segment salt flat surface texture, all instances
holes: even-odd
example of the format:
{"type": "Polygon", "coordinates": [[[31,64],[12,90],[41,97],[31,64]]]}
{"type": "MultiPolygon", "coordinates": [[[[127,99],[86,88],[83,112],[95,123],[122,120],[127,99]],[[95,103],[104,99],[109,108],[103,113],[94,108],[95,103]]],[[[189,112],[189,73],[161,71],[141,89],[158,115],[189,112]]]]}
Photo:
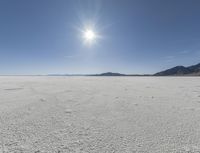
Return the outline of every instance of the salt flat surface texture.
{"type": "Polygon", "coordinates": [[[200,78],[196,77],[47,77],[43,76],[39,77],[27,76],[28,77],[1,76],[0,82],[0,152],[8,153],[200,153],[200,78]]]}

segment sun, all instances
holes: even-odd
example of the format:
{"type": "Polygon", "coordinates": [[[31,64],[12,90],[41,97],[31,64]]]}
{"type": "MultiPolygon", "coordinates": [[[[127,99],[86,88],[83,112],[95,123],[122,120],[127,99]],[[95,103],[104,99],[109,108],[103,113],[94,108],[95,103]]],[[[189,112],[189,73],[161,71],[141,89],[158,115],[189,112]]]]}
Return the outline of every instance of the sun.
{"type": "Polygon", "coordinates": [[[88,29],[83,32],[83,38],[86,40],[84,41],[90,42],[90,43],[96,39],[96,34],[92,29],[88,29]]]}

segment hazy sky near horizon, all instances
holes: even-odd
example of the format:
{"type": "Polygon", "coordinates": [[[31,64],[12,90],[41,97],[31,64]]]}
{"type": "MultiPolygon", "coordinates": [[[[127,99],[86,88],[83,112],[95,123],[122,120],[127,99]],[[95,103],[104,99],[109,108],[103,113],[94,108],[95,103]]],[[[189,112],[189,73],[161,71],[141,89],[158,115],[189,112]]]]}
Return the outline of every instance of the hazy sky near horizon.
{"type": "Polygon", "coordinates": [[[75,74],[98,73],[110,71],[114,72],[129,73],[154,73],[158,71],[178,65],[192,65],[200,62],[200,0],[0,0],[0,74],[55,74],[64,73],[75,74]],[[93,29],[100,37],[96,38],[94,42],[89,45],[84,43],[82,30],[92,25],[93,29]]]}

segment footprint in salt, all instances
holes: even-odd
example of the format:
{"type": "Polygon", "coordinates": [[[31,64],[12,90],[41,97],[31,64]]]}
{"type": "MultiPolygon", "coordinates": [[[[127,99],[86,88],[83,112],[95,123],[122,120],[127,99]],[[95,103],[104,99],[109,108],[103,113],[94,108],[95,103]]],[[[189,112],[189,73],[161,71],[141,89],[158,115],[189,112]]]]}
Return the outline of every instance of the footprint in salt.
{"type": "Polygon", "coordinates": [[[136,103],[133,105],[137,106],[140,104],[136,103]]]}
{"type": "Polygon", "coordinates": [[[42,102],[43,102],[47,101],[43,98],[40,98],[41,103],[42,102]]]}
{"type": "Polygon", "coordinates": [[[70,109],[66,109],[65,112],[67,114],[71,114],[72,112],[72,110],[70,109]]]}

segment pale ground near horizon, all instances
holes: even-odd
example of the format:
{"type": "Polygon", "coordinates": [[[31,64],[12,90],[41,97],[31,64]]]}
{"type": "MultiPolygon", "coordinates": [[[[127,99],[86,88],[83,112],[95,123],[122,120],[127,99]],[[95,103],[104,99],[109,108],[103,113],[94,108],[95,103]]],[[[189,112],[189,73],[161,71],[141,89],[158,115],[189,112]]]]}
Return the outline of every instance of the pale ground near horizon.
{"type": "Polygon", "coordinates": [[[0,152],[7,153],[200,153],[200,77],[100,77],[37,77],[29,76],[25,77],[19,76],[0,76],[0,152]]]}

